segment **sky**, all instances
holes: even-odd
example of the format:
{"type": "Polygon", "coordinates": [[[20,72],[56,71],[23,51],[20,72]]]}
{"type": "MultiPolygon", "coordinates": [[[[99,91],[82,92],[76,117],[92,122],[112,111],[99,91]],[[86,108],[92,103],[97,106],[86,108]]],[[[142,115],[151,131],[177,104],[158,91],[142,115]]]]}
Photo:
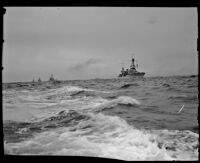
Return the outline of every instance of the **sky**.
{"type": "Polygon", "coordinates": [[[198,26],[197,8],[177,8],[123,7],[7,7],[4,17],[3,73],[3,82],[32,81],[33,77],[37,81],[39,77],[44,81],[48,80],[53,73],[55,79],[62,80],[91,79],[98,78],[116,78],[120,72],[122,67],[129,68],[131,63],[131,59],[133,56],[138,64],[138,71],[145,72],[145,77],[152,76],[189,75],[198,73],[198,57],[197,48],[198,26]]]}

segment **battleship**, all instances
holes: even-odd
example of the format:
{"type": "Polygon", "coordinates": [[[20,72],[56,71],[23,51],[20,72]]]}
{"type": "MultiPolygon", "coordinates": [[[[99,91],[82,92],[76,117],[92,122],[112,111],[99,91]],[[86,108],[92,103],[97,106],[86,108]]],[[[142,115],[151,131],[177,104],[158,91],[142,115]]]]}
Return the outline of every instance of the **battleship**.
{"type": "MultiPolygon", "coordinates": [[[[132,77],[130,78],[135,77],[133,78],[138,77],[144,77],[145,73],[146,72],[138,72],[136,69],[136,67],[134,63],[134,58],[132,58],[132,62],[131,63],[130,68],[125,70],[123,66],[121,72],[121,73],[117,76],[121,78],[126,77],[132,77]]],[[[138,63],[137,66],[138,68],[138,63]]]]}

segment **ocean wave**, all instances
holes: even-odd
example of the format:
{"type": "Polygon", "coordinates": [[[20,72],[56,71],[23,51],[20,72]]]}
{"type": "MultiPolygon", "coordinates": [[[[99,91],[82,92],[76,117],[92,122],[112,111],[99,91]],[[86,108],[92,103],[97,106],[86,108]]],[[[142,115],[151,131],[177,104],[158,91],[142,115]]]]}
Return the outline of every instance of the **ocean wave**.
{"type": "Polygon", "coordinates": [[[139,84],[135,83],[129,83],[125,84],[119,88],[122,89],[129,88],[131,86],[139,86],[139,84]]]}
{"type": "Polygon", "coordinates": [[[83,94],[83,96],[95,96],[95,90],[87,89],[75,86],[65,86],[63,87],[54,89],[54,88],[46,90],[41,91],[35,90],[36,91],[22,90],[18,91],[14,90],[6,90],[3,92],[5,101],[4,103],[14,103],[16,106],[19,102],[19,104],[25,104],[33,106],[36,106],[36,108],[40,107],[38,108],[53,106],[60,104],[64,101],[69,102],[71,102],[69,101],[75,99],[76,96],[83,94]]]}
{"type": "MultiPolygon", "coordinates": [[[[198,135],[189,131],[181,131],[159,130],[155,131],[145,130],[141,130],[127,124],[126,121],[116,116],[107,116],[100,113],[96,114],[89,114],[90,118],[73,126],[58,128],[35,134],[32,138],[22,142],[12,143],[4,142],[5,152],[7,154],[14,154],[25,155],[29,154],[34,155],[71,155],[100,157],[117,159],[122,160],[198,160],[198,135]]],[[[62,116],[65,113],[61,112],[62,116]]]]}
{"type": "Polygon", "coordinates": [[[80,87],[76,86],[63,86],[63,87],[55,89],[52,89],[42,95],[42,98],[49,99],[54,99],[61,100],[67,98],[73,98],[81,96],[93,96],[91,97],[95,96],[98,96],[100,94],[107,94],[111,92],[106,91],[90,89],[80,87]]]}
{"type": "Polygon", "coordinates": [[[72,94],[70,95],[73,96],[79,95],[85,92],[84,90],[81,90],[76,92],[72,94]]]}
{"type": "Polygon", "coordinates": [[[63,86],[63,87],[55,89],[51,89],[44,93],[43,96],[43,97],[48,99],[51,98],[55,99],[56,98],[58,99],[66,97],[71,97],[69,96],[75,94],[88,90],[80,87],[74,86],[63,86]]]}
{"type": "Polygon", "coordinates": [[[193,158],[198,157],[198,151],[199,145],[198,141],[199,135],[188,130],[181,131],[177,130],[161,130],[157,139],[157,142],[160,147],[166,149],[170,155],[180,159],[181,160],[189,160],[193,158]],[[189,159],[189,157],[193,157],[191,158],[189,159]]]}
{"type": "Polygon", "coordinates": [[[165,87],[170,87],[170,84],[165,83],[163,84],[161,85],[165,87]]]}
{"type": "MultiPolygon", "coordinates": [[[[168,78],[154,79],[150,78],[144,82],[138,82],[140,86],[134,86],[132,81],[112,80],[98,81],[67,81],[59,85],[53,85],[43,84],[32,87],[25,86],[3,90],[3,110],[4,144],[5,154],[34,155],[56,155],[89,156],[109,158],[124,160],[198,160],[198,137],[199,139],[197,118],[195,118],[197,102],[190,99],[195,99],[196,90],[186,87],[189,85],[181,80],[168,78]],[[188,114],[179,114],[179,112],[184,113],[183,104],[188,107],[188,114]],[[163,85],[164,82],[170,85],[163,85]],[[166,129],[176,129],[174,130],[163,130],[166,129]],[[180,95],[184,97],[176,97],[180,95]],[[196,134],[190,131],[196,132],[196,134]],[[140,103],[144,99],[144,101],[140,103]]],[[[191,85],[198,82],[189,81],[191,85]]]]}
{"type": "Polygon", "coordinates": [[[136,106],[140,105],[140,102],[137,100],[131,97],[127,96],[119,96],[118,98],[110,100],[105,100],[101,102],[103,103],[101,103],[94,107],[96,108],[93,108],[97,111],[103,111],[101,110],[112,108],[118,105],[134,106],[136,106]]]}
{"type": "Polygon", "coordinates": [[[33,136],[33,134],[42,132],[46,131],[50,129],[53,129],[61,127],[66,127],[70,126],[71,127],[75,125],[81,121],[89,119],[89,116],[73,110],[64,110],[60,111],[51,116],[45,118],[41,118],[40,120],[29,122],[22,122],[7,120],[9,121],[4,121],[4,129],[5,139],[10,142],[13,142],[20,141],[23,139],[33,136]]]}
{"type": "Polygon", "coordinates": [[[170,95],[169,94],[168,99],[174,99],[187,100],[198,100],[197,94],[196,96],[194,95],[178,94],[179,95],[172,94],[174,95],[170,95]]]}
{"type": "Polygon", "coordinates": [[[177,115],[173,112],[175,111],[163,110],[159,110],[159,107],[154,105],[155,106],[150,105],[148,106],[144,106],[140,108],[142,110],[148,113],[150,113],[162,115],[171,115],[175,116],[177,115]]]}

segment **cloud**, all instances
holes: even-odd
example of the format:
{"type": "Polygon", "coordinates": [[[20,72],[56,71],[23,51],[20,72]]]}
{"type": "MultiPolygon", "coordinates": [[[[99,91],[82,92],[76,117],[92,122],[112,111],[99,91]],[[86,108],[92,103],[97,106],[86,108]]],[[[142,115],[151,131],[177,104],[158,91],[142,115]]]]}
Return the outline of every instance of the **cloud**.
{"type": "Polygon", "coordinates": [[[91,58],[82,63],[79,63],[71,67],[71,70],[79,71],[87,68],[91,66],[92,65],[97,64],[101,62],[101,60],[93,58],[91,58]]]}

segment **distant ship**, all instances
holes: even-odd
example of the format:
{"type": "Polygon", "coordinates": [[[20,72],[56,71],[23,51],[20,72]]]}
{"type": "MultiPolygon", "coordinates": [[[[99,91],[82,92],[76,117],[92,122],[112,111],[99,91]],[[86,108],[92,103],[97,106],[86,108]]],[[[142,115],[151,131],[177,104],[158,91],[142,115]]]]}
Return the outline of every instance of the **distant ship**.
{"type": "MultiPolygon", "coordinates": [[[[53,77],[53,74],[51,74],[51,76],[47,82],[55,84],[57,83],[61,83],[62,82],[58,80],[53,77]]],[[[35,78],[33,78],[32,83],[35,85],[34,83],[42,83],[42,81],[40,77],[39,78],[37,82],[33,79],[35,78]]]]}
{"type": "Polygon", "coordinates": [[[55,83],[60,83],[62,82],[56,79],[55,80],[52,73],[51,76],[52,77],[50,77],[48,82],[50,83],[57,84],[55,83]]]}
{"type": "Polygon", "coordinates": [[[42,81],[39,77],[38,82],[42,82],[42,81]]]}
{"type": "MultiPolygon", "coordinates": [[[[119,77],[143,77],[145,74],[145,72],[138,72],[136,69],[136,67],[134,63],[134,58],[132,58],[132,62],[129,69],[124,70],[124,67],[122,67],[121,73],[117,76],[119,77]]],[[[138,65],[137,66],[138,68],[138,65]]]]}
{"type": "Polygon", "coordinates": [[[53,76],[53,74],[51,74],[51,76],[49,80],[49,82],[55,82],[55,80],[53,76]]]}

